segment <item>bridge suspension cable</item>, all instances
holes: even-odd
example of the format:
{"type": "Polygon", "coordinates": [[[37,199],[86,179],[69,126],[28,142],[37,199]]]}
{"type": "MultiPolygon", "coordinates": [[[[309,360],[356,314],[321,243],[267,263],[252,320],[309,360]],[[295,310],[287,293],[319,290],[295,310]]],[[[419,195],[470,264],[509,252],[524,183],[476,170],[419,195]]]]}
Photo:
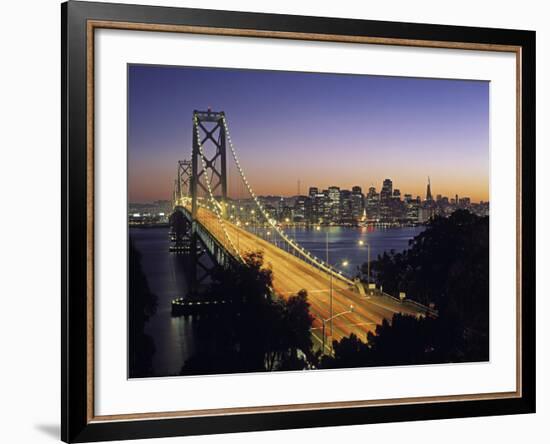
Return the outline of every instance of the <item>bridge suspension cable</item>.
{"type": "Polygon", "coordinates": [[[342,275],[342,273],[335,270],[329,265],[315,257],[297,242],[289,237],[276,223],[276,221],[267,213],[253,190],[244,173],[232,141],[225,115],[222,119],[228,143],[241,178],[253,200],[260,212],[269,224],[281,238],[301,256],[307,261],[317,266],[322,270],[343,281],[351,285],[355,284],[352,280],[342,275]]]}
{"type": "Polygon", "coordinates": [[[199,156],[201,160],[203,171],[206,178],[206,182],[209,198],[213,204],[213,208],[216,215],[219,223],[222,228],[224,235],[230,244],[231,248],[235,251],[239,259],[244,263],[244,259],[241,254],[239,250],[233,241],[227,230],[226,226],[219,207],[219,203],[214,197],[211,185],[211,181],[208,175],[207,166],[203,149],[201,141],[199,127],[197,119],[195,115],[193,119],[197,138],[199,151],[199,156]]]}

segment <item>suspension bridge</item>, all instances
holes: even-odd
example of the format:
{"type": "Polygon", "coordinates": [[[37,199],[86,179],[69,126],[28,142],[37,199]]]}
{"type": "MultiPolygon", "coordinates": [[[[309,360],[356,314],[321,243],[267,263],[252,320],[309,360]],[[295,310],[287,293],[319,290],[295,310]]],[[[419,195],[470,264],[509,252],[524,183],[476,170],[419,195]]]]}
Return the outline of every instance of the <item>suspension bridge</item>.
{"type": "Polygon", "coordinates": [[[417,316],[427,314],[423,308],[402,303],[379,292],[367,295],[361,283],[347,276],[325,261],[303,248],[267,210],[255,193],[251,184],[247,178],[232,141],[225,113],[210,110],[193,112],[193,131],[191,159],[179,161],[174,187],[173,203],[174,211],[180,213],[185,221],[185,231],[177,234],[178,239],[188,239],[186,249],[191,258],[192,288],[195,288],[211,274],[213,267],[226,267],[235,261],[242,261],[247,252],[262,251],[264,258],[264,264],[271,267],[273,274],[273,291],[277,297],[286,298],[303,290],[307,291],[311,313],[314,317],[312,333],[314,340],[324,344],[325,330],[328,338],[338,340],[353,333],[365,342],[368,333],[385,320],[389,320],[398,312],[417,316]],[[240,180],[253,203],[254,208],[262,222],[277,239],[277,243],[271,242],[248,230],[238,218],[230,217],[232,204],[228,201],[227,173],[228,165],[227,151],[230,152],[240,180]]]}

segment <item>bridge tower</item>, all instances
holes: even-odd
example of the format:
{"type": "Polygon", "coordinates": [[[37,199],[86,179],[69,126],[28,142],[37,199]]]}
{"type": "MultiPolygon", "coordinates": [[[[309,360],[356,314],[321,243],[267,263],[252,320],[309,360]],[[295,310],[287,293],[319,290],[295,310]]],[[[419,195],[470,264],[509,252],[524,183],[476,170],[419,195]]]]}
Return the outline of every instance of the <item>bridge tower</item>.
{"type": "Polygon", "coordinates": [[[205,111],[193,110],[193,134],[191,168],[189,182],[189,193],[192,201],[191,222],[191,242],[190,246],[191,264],[191,292],[198,292],[198,284],[211,274],[216,265],[209,266],[208,261],[204,261],[205,246],[201,245],[197,231],[198,194],[201,190],[208,196],[212,193],[220,203],[223,216],[225,218],[225,204],[227,200],[227,169],[226,148],[227,142],[224,121],[224,112],[216,112],[209,109],[205,111]]]}
{"type": "Polygon", "coordinates": [[[206,111],[201,111],[195,110],[193,114],[193,136],[192,159],[192,177],[190,190],[192,199],[192,215],[195,220],[198,206],[197,197],[197,192],[201,189],[207,194],[209,193],[207,183],[204,181],[209,180],[212,194],[220,196],[222,205],[226,203],[227,199],[227,170],[226,147],[227,143],[226,136],[225,127],[223,123],[224,116],[224,112],[215,112],[209,109],[206,111]],[[201,159],[201,150],[204,155],[204,168],[201,159]]]}
{"type": "Polygon", "coordinates": [[[172,207],[175,208],[178,204],[178,182],[177,178],[175,179],[174,180],[174,184],[172,194],[172,207]]]}
{"type": "Polygon", "coordinates": [[[179,160],[178,163],[177,183],[176,188],[177,200],[178,198],[180,203],[182,199],[190,195],[190,190],[192,174],[192,162],[189,160],[179,160]]]}

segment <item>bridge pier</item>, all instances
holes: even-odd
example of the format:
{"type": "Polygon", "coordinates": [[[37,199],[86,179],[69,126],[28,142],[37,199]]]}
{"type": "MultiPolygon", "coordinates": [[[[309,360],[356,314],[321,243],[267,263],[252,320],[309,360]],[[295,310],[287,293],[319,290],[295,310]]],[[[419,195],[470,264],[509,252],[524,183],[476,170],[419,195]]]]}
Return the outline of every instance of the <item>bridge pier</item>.
{"type": "Polygon", "coordinates": [[[200,291],[201,284],[204,284],[207,279],[212,277],[219,267],[226,268],[230,267],[236,259],[226,249],[197,219],[193,220],[191,212],[187,207],[178,206],[174,209],[174,213],[171,218],[173,222],[172,229],[177,232],[181,236],[189,239],[189,248],[182,250],[182,252],[187,254],[189,259],[188,264],[188,274],[189,278],[190,294],[197,295],[200,291]],[[186,227],[185,231],[182,231],[182,226],[186,227]]]}

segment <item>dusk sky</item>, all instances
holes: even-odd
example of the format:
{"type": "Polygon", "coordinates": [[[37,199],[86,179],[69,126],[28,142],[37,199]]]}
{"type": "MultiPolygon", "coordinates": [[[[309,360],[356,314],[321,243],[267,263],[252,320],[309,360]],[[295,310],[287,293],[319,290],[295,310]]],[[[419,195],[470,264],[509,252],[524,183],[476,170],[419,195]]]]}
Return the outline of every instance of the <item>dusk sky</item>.
{"type": "MultiPolygon", "coordinates": [[[[247,178],[258,195],[296,195],[299,180],[302,194],[306,194],[310,186],[325,188],[334,185],[349,189],[357,184],[365,191],[372,185],[379,191],[385,178],[390,178],[401,192],[425,197],[427,177],[431,177],[432,195],[471,197],[472,201],[489,200],[489,83],[484,81],[427,79],[338,74],[130,65],[128,72],[128,153],[129,203],[170,199],[178,161],[190,158],[192,138],[192,114],[194,109],[225,111],[231,136],[247,178]]],[[[229,197],[244,194],[228,149],[229,197]]]]}

